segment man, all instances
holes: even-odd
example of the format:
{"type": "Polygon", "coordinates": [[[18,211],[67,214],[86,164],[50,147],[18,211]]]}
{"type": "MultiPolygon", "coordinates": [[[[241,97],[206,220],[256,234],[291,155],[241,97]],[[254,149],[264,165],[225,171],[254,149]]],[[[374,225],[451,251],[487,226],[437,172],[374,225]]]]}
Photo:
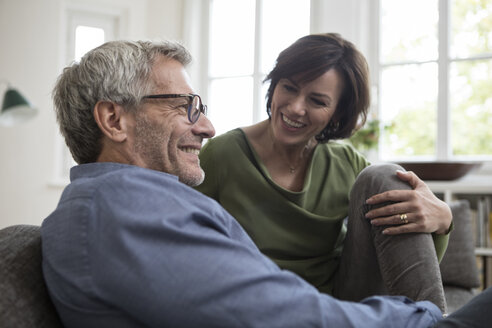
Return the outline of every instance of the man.
{"type": "MultiPolygon", "coordinates": [[[[62,73],[55,88],[53,97],[59,125],[74,158],[80,165],[71,169],[71,183],[64,191],[57,209],[42,223],[43,267],[45,279],[52,299],[66,327],[403,327],[430,327],[442,318],[436,305],[426,301],[414,303],[403,297],[371,297],[359,303],[343,302],[320,293],[294,274],[280,269],[260,252],[237,222],[214,201],[189,187],[202,183],[204,176],[197,159],[202,140],[214,136],[214,129],[204,114],[206,109],[198,95],[194,94],[184,67],[190,62],[190,54],[177,43],[126,42],[119,41],[107,43],[93,50],[62,73]]],[[[451,319],[439,322],[442,326],[451,319]]]]}

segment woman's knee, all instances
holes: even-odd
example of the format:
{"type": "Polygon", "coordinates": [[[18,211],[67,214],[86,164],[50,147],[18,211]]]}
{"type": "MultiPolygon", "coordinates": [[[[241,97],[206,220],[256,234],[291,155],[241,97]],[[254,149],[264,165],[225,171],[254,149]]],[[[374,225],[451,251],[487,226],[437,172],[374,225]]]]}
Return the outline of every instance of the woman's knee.
{"type": "Polygon", "coordinates": [[[391,163],[381,164],[371,165],[362,170],[359,174],[352,188],[351,194],[350,198],[355,200],[362,196],[364,200],[376,194],[391,190],[406,190],[411,189],[411,186],[406,182],[399,179],[396,174],[396,171],[400,170],[404,170],[401,166],[391,163]]]}
{"type": "Polygon", "coordinates": [[[363,181],[367,180],[371,181],[374,179],[387,179],[395,176],[397,170],[404,170],[400,165],[393,163],[385,163],[383,164],[375,164],[368,166],[361,171],[358,176],[356,180],[363,180],[363,181]]]}

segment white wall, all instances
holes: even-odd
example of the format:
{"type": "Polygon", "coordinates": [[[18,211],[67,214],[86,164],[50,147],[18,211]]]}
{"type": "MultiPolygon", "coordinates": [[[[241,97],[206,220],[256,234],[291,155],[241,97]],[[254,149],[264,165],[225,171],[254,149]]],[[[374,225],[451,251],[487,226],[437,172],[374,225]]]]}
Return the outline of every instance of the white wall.
{"type": "MultiPolygon", "coordinates": [[[[50,96],[51,90],[64,62],[62,55],[63,17],[61,8],[67,3],[62,0],[0,0],[0,79],[6,79],[40,109],[39,113],[33,120],[14,127],[0,127],[0,227],[21,223],[38,224],[54,209],[59,199],[63,187],[52,185],[55,162],[55,137],[58,132],[50,96]]],[[[139,22],[130,22],[137,26],[128,32],[131,37],[146,39],[180,39],[182,31],[182,5],[180,0],[128,0],[123,2],[135,6],[144,5],[143,14],[138,18],[139,22]]],[[[95,1],[99,6],[102,1],[95,1]]]]}
{"type": "Polygon", "coordinates": [[[40,110],[40,114],[30,122],[14,127],[0,127],[0,226],[16,223],[39,223],[57,203],[61,191],[49,187],[48,183],[52,174],[54,154],[54,135],[56,127],[54,117],[51,111],[50,90],[57,75],[58,60],[57,55],[58,43],[58,0],[0,0],[0,79],[7,79],[35,104],[40,110]]]}

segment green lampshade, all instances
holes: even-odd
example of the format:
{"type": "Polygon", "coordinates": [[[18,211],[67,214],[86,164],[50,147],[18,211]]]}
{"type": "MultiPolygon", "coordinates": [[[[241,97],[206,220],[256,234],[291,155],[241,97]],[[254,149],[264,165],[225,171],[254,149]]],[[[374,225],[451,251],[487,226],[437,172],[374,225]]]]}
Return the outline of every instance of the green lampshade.
{"type": "Polygon", "coordinates": [[[33,117],[37,114],[37,110],[30,104],[28,100],[21,95],[18,91],[12,88],[8,88],[4,95],[3,101],[0,114],[0,125],[7,126],[11,126],[28,120],[33,117]]]}

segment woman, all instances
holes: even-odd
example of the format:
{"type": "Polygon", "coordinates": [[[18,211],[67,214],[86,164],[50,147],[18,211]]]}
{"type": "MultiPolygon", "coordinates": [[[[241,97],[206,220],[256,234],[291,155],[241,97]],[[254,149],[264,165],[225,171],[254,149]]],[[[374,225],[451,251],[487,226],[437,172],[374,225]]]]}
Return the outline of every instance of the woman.
{"type": "Polygon", "coordinates": [[[363,56],[353,45],[336,34],[306,35],[280,53],[275,66],[265,80],[271,82],[267,94],[267,111],[269,119],[247,127],[233,130],[208,142],[200,154],[201,165],[206,173],[205,181],[197,189],[220,202],[241,224],[262,251],[281,267],[295,272],[322,291],[346,299],[357,300],[372,294],[386,293],[406,295],[414,299],[430,299],[445,311],[445,306],[436,255],[431,241],[434,236],[437,255],[442,256],[447,244],[447,233],[452,219],[449,207],[433,195],[423,182],[410,172],[396,172],[395,166],[371,167],[366,159],[351,147],[333,140],[349,137],[366,118],[370,100],[368,68],[363,56]],[[415,281],[429,281],[424,292],[414,286],[415,281]],[[348,216],[348,238],[343,221],[348,216]],[[364,169],[363,177],[357,178],[364,169]],[[428,234],[413,234],[421,231],[428,234]],[[412,273],[414,267],[421,267],[412,273]]]}

